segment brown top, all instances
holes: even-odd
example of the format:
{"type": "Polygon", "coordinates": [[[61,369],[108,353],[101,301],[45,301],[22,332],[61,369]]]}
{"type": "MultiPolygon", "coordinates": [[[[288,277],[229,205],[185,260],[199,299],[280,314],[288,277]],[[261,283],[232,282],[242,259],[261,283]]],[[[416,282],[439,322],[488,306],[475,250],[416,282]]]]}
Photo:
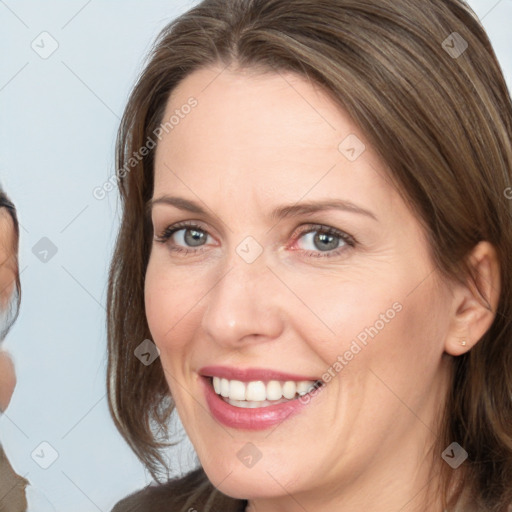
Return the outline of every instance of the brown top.
{"type": "Polygon", "coordinates": [[[28,484],[26,479],[16,474],[11,465],[1,445],[0,446],[0,512],[25,512],[27,508],[27,502],[25,493],[25,489],[28,484]]]}
{"type": "Polygon", "coordinates": [[[194,510],[202,512],[244,512],[247,504],[246,500],[234,499],[223,494],[212,485],[201,467],[180,478],[173,479],[163,484],[151,485],[124,498],[115,505],[111,512],[190,512],[194,510]],[[196,491],[201,488],[200,496],[195,499],[191,498],[191,493],[196,491]]]}

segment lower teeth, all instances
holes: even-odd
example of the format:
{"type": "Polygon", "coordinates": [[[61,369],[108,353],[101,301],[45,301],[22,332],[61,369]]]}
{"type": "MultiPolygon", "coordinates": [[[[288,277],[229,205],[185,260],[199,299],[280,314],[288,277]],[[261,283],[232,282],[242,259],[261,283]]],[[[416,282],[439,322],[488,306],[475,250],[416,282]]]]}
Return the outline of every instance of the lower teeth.
{"type": "Polygon", "coordinates": [[[291,401],[297,398],[291,399],[281,398],[280,400],[268,401],[269,400],[261,401],[254,401],[238,400],[234,400],[229,398],[223,397],[219,395],[224,401],[233,406],[243,408],[256,408],[265,407],[291,401]]]}

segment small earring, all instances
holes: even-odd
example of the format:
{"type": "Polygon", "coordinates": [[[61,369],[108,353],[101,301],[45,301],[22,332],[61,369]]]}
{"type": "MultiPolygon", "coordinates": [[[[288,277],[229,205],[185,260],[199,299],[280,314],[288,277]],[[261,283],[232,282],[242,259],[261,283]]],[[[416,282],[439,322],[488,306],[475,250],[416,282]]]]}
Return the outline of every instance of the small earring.
{"type": "Polygon", "coordinates": [[[466,340],[462,340],[461,342],[460,340],[460,344],[463,346],[466,346],[467,343],[466,340]]]}

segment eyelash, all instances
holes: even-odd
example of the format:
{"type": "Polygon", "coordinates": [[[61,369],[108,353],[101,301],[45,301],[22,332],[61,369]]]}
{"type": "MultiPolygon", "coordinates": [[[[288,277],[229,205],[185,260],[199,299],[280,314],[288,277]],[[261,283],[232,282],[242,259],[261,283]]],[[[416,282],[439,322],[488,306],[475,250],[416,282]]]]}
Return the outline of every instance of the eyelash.
{"type": "MultiPolygon", "coordinates": [[[[357,242],[352,236],[335,228],[319,224],[311,224],[303,228],[301,227],[296,239],[300,239],[300,237],[306,234],[317,231],[322,234],[333,235],[340,238],[346,245],[330,251],[304,251],[306,256],[311,257],[333,257],[339,255],[350,247],[355,247],[357,242]]],[[[185,228],[192,229],[208,234],[207,231],[197,224],[190,222],[180,222],[166,228],[159,236],[155,237],[155,241],[163,244],[167,243],[173,234],[185,228]]],[[[197,249],[188,249],[178,246],[170,246],[170,250],[185,255],[191,253],[199,253],[205,250],[201,248],[197,249]]]]}

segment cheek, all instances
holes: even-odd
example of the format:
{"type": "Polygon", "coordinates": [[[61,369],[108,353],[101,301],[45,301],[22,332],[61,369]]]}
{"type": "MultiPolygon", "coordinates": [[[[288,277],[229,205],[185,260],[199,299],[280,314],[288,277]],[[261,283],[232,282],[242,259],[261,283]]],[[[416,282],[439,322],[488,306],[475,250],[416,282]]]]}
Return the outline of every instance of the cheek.
{"type": "Polygon", "coordinates": [[[179,350],[187,344],[189,337],[187,333],[191,325],[191,319],[196,316],[200,306],[199,302],[206,292],[207,286],[203,286],[204,280],[181,268],[172,268],[162,255],[158,254],[151,257],[146,271],[144,292],[146,317],[154,341],[162,352],[179,350]]]}
{"type": "Polygon", "coordinates": [[[395,273],[393,277],[381,275],[379,279],[361,279],[329,286],[316,288],[314,294],[309,287],[308,303],[325,325],[329,326],[330,332],[318,321],[313,323],[301,320],[303,339],[309,340],[326,365],[326,371],[333,377],[349,366],[353,369],[363,366],[382,367],[386,373],[401,365],[407,375],[430,362],[437,361],[442,353],[444,332],[447,328],[447,307],[440,293],[434,289],[432,279],[428,279],[412,293],[410,282],[415,279],[395,273]],[[319,332],[326,333],[319,337],[319,332]]]}
{"type": "Polygon", "coordinates": [[[162,352],[162,346],[167,339],[173,339],[172,333],[174,325],[177,325],[180,313],[180,301],[177,300],[177,293],[172,293],[173,288],[175,290],[180,289],[176,286],[172,288],[170,279],[167,272],[161,272],[161,267],[156,260],[152,257],[149,262],[145,279],[145,308],[148,325],[154,341],[162,352]]]}
{"type": "MultiPolygon", "coordinates": [[[[401,300],[402,310],[369,342],[370,366],[374,373],[411,406],[415,405],[420,411],[420,405],[435,388],[435,378],[439,371],[444,349],[444,341],[448,325],[448,306],[439,292],[434,289],[430,280],[426,280],[421,286],[401,300]]],[[[393,401],[391,393],[388,398],[393,401]]]]}
{"type": "Polygon", "coordinates": [[[336,280],[331,277],[323,281],[317,280],[315,287],[311,289],[311,280],[304,281],[303,295],[307,300],[310,309],[317,314],[316,320],[312,314],[295,315],[298,322],[304,327],[303,336],[305,340],[313,340],[318,339],[320,331],[325,342],[320,345],[325,348],[325,353],[330,354],[331,361],[338,355],[352,348],[353,353],[358,350],[354,342],[364,349],[374,339],[383,337],[385,332],[391,330],[393,325],[401,321],[403,307],[400,283],[394,282],[383,283],[382,279],[369,279],[364,276],[351,276],[351,280],[336,280]]]}

